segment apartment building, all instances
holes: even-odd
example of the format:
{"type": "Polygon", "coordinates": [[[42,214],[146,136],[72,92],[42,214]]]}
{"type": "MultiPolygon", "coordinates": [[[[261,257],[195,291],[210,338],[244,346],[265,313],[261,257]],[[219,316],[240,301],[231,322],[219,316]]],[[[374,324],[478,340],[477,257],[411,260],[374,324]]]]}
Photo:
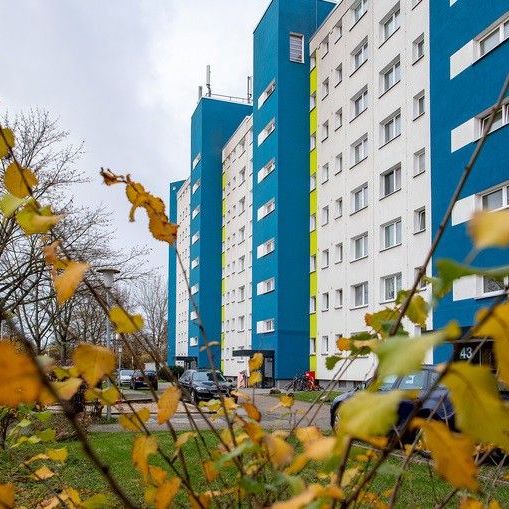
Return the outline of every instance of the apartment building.
{"type": "MultiPolygon", "coordinates": [[[[508,73],[509,51],[509,3],[495,0],[476,1],[472,0],[451,0],[431,3],[430,9],[431,37],[430,46],[433,57],[431,61],[431,149],[433,157],[432,176],[432,226],[434,233],[438,228],[455,187],[483,131],[492,108],[496,102],[508,73]],[[443,23],[444,18],[448,20],[446,28],[443,23]]],[[[435,261],[445,257],[461,262],[468,258],[472,245],[466,229],[467,222],[476,210],[499,210],[509,207],[509,100],[506,96],[496,115],[484,147],[453,211],[452,218],[436,252],[435,261]]],[[[476,312],[481,308],[490,306],[503,289],[503,283],[471,275],[455,282],[453,291],[441,301],[434,314],[435,327],[442,327],[452,318],[457,319],[463,328],[474,324],[476,312]]],[[[452,355],[464,360],[471,358],[476,345],[459,343],[441,346],[435,350],[435,360],[439,362],[449,359],[452,355]]],[[[471,261],[475,266],[492,267],[507,265],[509,261],[508,250],[490,249],[482,252],[471,261]]],[[[491,362],[491,344],[487,343],[473,362],[491,362]]]]}
{"type": "MultiPolygon", "coordinates": [[[[429,246],[431,237],[430,209],[429,90],[429,53],[428,0],[358,0],[340,2],[313,36],[310,46],[310,179],[309,193],[310,213],[310,368],[316,370],[318,379],[330,379],[335,372],[326,369],[325,359],[336,351],[336,340],[341,337],[349,337],[367,329],[364,319],[366,313],[373,312],[393,303],[399,290],[410,286],[429,246]]],[[[373,357],[367,356],[346,364],[339,378],[346,385],[365,379],[375,367],[373,357]]],[[[429,289],[423,284],[419,290],[428,299],[429,289]]],[[[421,332],[407,323],[410,333],[421,332]]]]}
{"type": "Polygon", "coordinates": [[[248,371],[248,356],[243,352],[251,350],[252,318],[252,226],[253,146],[252,115],[244,119],[223,149],[222,154],[222,287],[221,320],[222,325],[221,340],[221,359],[223,375],[230,377],[236,377],[240,371],[248,371]]]}

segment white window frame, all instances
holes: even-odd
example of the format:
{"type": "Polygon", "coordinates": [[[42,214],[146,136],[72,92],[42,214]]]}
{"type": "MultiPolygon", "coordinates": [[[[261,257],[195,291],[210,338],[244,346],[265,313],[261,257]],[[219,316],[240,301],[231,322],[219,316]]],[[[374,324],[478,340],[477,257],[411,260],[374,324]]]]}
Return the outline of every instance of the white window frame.
{"type": "Polygon", "coordinates": [[[275,210],[275,198],[272,198],[258,208],[257,213],[257,220],[259,221],[264,218],[275,210]]]}
{"type": "Polygon", "coordinates": [[[341,242],[342,243],[337,243],[335,246],[335,263],[342,263],[343,261],[343,243],[341,242]]]}
{"type": "Polygon", "coordinates": [[[401,67],[400,54],[395,59],[388,64],[380,73],[381,95],[385,94],[397,84],[401,81],[401,67]]]}
{"type": "Polygon", "coordinates": [[[329,122],[327,119],[326,121],[322,123],[321,130],[321,142],[324,142],[329,136],[329,122]]]}
{"type": "Polygon", "coordinates": [[[329,36],[327,35],[322,41],[320,44],[320,48],[321,58],[324,58],[329,52],[329,36]]]}
{"type": "Polygon", "coordinates": [[[352,22],[352,27],[362,18],[367,11],[368,9],[368,0],[358,0],[354,3],[353,3],[351,7],[353,23],[352,22]]]}
{"type": "Polygon", "coordinates": [[[329,336],[327,335],[323,335],[321,338],[321,354],[323,355],[327,355],[329,351],[329,336]]]}
{"type": "Polygon", "coordinates": [[[201,184],[201,178],[198,178],[195,182],[192,187],[192,194],[193,194],[200,188],[201,184]]]}
{"type": "Polygon", "coordinates": [[[322,218],[321,225],[324,226],[328,224],[329,222],[329,206],[327,205],[322,208],[322,218]]]}
{"type": "Polygon", "coordinates": [[[311,232],[316,230],[316,214],[314,213],[312,214],[310,214],[310,229],[309,231],[311,232]]]}
{"type": "Polygon", "coordinates": [[[414,234],[422,233],[422,232],[426,231],[426,225],[427,221],[426,214],[426,210],[425,206],[415,210],[414,213],[414,234]],[[424,217],[424,225],[422,225],[422,221],[421,218],[424,217]]]}
{"type": "Polygon", "coordinates": [[[321,87],[321,100],[323,100],[329,95],[330,87],[330,81],[328,77],[322,82],[321,87]]]}
{"type": "MultiPolygon", "coordinates": [[[[290,32],[289,37],[289,61],[296,63],[304,63],[304,35],[299,33],[290,32]],[[299,53],[297,56],[293,55],[292,57],[292,41],[295,43],[300,41],[300,46],[298,49],[299,53]]],[[[294,50],[295,52],[295,47],[294,50]]]]}
{"type": "Polygon", "coordinates": [[[414,153],[414,177],[422,174],[425,173],[426,169],[426,150],[427,149],[423,148],[414,153]],[[421,165],[421,161],[423,161],[424,162],[422,166],[421,165]]]}
{"type": "Polygon", "coordinates": [[[396,138],[401,135],[402,129],[402,125],[401,112],[399,108],[398,110],[385,119],[380,123],[381,131],[381,137],[382,141],[380,145],[381,147],[387,144],[396,138]]]}
{"type": "Polygon", "coordinates": [[[352,252],[352,256],[351,261],[353,262],[369,257],[368,236],[368,232],[365,232],[356,236],[351,239],[352,247],[351,246],[352,252]]]}
{"type": "Polygon", "coordinates": [[[322,184],[326,183],[329,179],[329,165],[330,164],[326,163],[321,167],[321,184],[322,184]]]}
{"type": "Polygon", "coordinates": [[[314,93],[310,94],[310,111],[311,111],[316,108],[316,92],[312,92],[314,93]]]}
{"type": "Polygon", "coordinates": [[[343,290],[341,289],[336,289],[335,292],[335,296],[334,305],[335,309],[338,309],[343,307],[343,290]]]}
{"type": "Polygon", "coordinates": [[[353,304],[352,309],[356,309],[366,307],[369,305],[369,285],[367,281],[365,281],[352,286],[352,302],[353,304]],[[356,292],[357,289],[361,289],[361,294],[362,299],[359,303],[356,298],[357,295],[356,292]]]}
{"type": "Polygon", "coordinates": [[[329,249],[323,249],[321,255],[321,268],[324,269],[329,267],[330,260],[329,249]]]}
{"type": "Polygon", "coordinates": [[[486,276],[477,276],[478,286],[478,296],[482,298],[488,297],[492,297],[500,295],[504,293],[504,287],[508,285],[509,281],[506,276],[500,284],[504,286],[498,290],[488,291],[485,290],[485,282],[491,279],[486,276]]]}
{"type": "Polygon", "coordinates": [[[191,238],[191,243],[192,245],[199,241],[200,237],[200,232],[198,231],[194,233],[191,238]]]}
{"type": "Polygon", "coordinates": [[[191,262],[191,269],[193,269],[199,266],[199,257],[194,258],[191,262]]]}
{"type": "Polygon", "coordinates": [[[367,110],[368,106],[368,88],[366,84],[362,89],[353,96],[351,100],[352,104],[352,120],[359,116],[362,113],[367,110]]]}
{"type": "Polygon", "coordinates": [[[313,314],[316,313],[316,296],[310,296],[309,305],[309,314],[313,314]]]}
{"type": "Polygon", "coordinates": [[[257,283],[257,295],[262,295],[273,292],[275,289],[275,279],[276,278],[272,277],[265,280],[261,281],[257,283]]]}
{"type": "Polygon", "coordinates": [[[316,132],[310,135],[310,151],[314,150],[316,147],[316,132]]]}
{"type": "Polygon", "coordinates": [[[412,46],[412,51],[413,63],[415,63],[425,56],[425,37],[423,32],[421,35],[420,35],[413,41],[412,46]],[[420,48],[422,48],[422,52],[421,50],[420,48]]]}
{"type": "Polygon", "coordinates": [[[263,334],[270,333],[275,331],[275,327],[274,318],[271,318],[263,320],[257,321],[257,328],[256,330],[257,334],[263,334]]]}
{"type": "Polygon", "coordinates": [[[342,153],[340,153],[335,156],[335,173],[336,175],[342,172],[343,168],[343,157],[342,153]]]}
{"type": "Polygon", "coordinates": [[[400,28],[401,24],[401,16],[400,5],[398,1],[397,3],[384,17],[380,22],[381,28],[381,39],[382,43],[386,41],[400,28]],[[387,27],[390,27],[388,32],[387,27]]]}
{"type": "Polygon", "coordinates": [[[200,204],[198,204],[193,210],[191,216],[193,220],[200,212],[200,204]]]}
{"type": "Polygon", "coordinates": [[[324,312],[330,311],[329,310],[330,300],[329,296],[329,292],[325,292],[323,293],[322,294],[321,311],[324,312]]]}
{"type": "Polygon", "coordinates": [[[368,193],[368,183],[365,183],[360,186],[351,192],[352,198],[352,215],[368,207],[369,198],[368,193]],[[362,193],[358,196],[362,196],[362,202],[361,206],[357,207],[357,202],[356,197],[358,193],[362,193]]]}
{"type": "Polygon", "coordinates": [[[342,20],[341,18],[337,24],[333,27],[334,41],[334,43],[337,43],[342,36],[343,33],[342,20]]]}
{"type": "Polygon", "coordinates": [[[275,159],[273,158],[265,165],[258,171],[257,178],[258,183],[262,182],[275,168],[275,159]]]}
{"type": "Polygon", "coordinates": [[[391,221],[381,225],[381,249],[382,251],[390,249],[398,246],[402,244],[402,221],[400,217],[391,221]],[[387,235],[387,231],[389,234],[387,235]]]}
{"type": "Polygon", "coordinates": [[[395,193],[401,189],[401,163],[398,163],[384,172],[380,176],[380,199],[385,198],[395,193]],[[387,191],[386,186],[386,179],[392,174],[391,182],[392,180],[392,190],[387,191]]]}
{"type": "Polygon", "coordinates": [[[505,15],[503,19],[490,29],[482,35],[476,38],[477,51],[478,59],[483,57],[492,51],[506,40],[509,36],[509,27],[508,30],[508,35],[505,34],[505,26],[509,24],[509,16],[505,15]],[[496,36],[497,42],[493,46],[486,50],[483,50],[483,43],[492,37],[492,36],[496,36]]]}
{"type": "Polygon", "coordinates": [[[312,337],[310,339],[310,355],[316,355],[316,338],[312,337]]]}
{"type": "Polygon", "coordinates": [[[310,255],[310,268],[309,272],[311,273],[316,271],[316,255],[310,255]]]}
{"type": "Polygon", "coordinates": [[[272,118],[262,130],[258,135],[257,142],[259,147],[273,132],[274,132],[276,127],[275,124],[275,118],[272,118]]]}
{"type": "Polygon", "coordinates": [[[479,210],[490,211],[494,211],[501,210],[509,208],[509,181],[499,185],[481,193],[477,194],[478,208],[479,210]],[[493,208],[489,208],[485,207],[484,202],[484,198],[499,191],[501,192],[502,204],[500,207],[493,208]]]}
{"type": "Polygon", "coordinates": [[[274,78],[260,95],[257,102],[258,109],[260,109],[267,100],[275,90],[276,88],[276,81],[274,78]]]}
{"type": "Polygon", "coordinates": [[[310,192],[314,191],[316,188],[317,183],[316,180],[316,173],[314,173],[310,175],[310,192]]]}
{"type": "Polygon", "coordinates": [[[334,85],[337,86],[343,81],[343,72],[342,63],[340,63],[335,69],[334,73],[335,77],[335,81],[334,85]]]}
{"type": "MultiPolygon", "coordinates": [[[[497,110],[495,114],[495,118],[490,128],[488,134],[497,130],[509,124],[509,102],[500,106],[497,110]],[[500,112],[500,121],[498,122],[496,118],[500,112]]],[[[480,138],[484,132],[485,126],[488,122],[491,115],[491,108],[489,111],[478,116],[478,137],[480,138]]]]}
{"type": "Polygon", "coordinates": [[[343,123],[343,115],[342,108],[339,108],[335,113],[335,130],[336,130],[342,127],[343,123]]]}
{"type": "Polygon", "coordinates": [[[358,164],[367,159],[369,153],[368,148],[369,150],[368,143],[368,134],[366,133],[360,138],[351,145],[352,155],[352,167],[358,164]]]}
{"type": "Polygon", "coordinates": [[[200,151],[195,157],[192,162],[192,169],[194,170],[201,160],[201,153],[200,151]]]}
{"type": "Polygon", "coordinates": [[[352,75],[356,71],[367,61],[369,56],[368,51],[368,42],[367,37],[351,52],[352,60],[352,69],[353,67],[352,75]]]}
{"type": "Polygon", "coordinates": [[[335,200],[334,218],[337,219],[342,217],[343,213],[343,199],[344,198],[340,197],[335,200]]]}
{"type": "Polygon", "coordinates": [[[415,95],[413,99],[413,119],[415,120],[424,114],[426,110],[425,100],[425,92],[423,89],[422,91],[415,95]],[[421,110],[421,106],[422,104],[422,108],[421,110]]]}
{"type": "Polygon", "coordinates": [[[402,273],[401,272],[389,275],[388,275],[381,278],[381,295],[380,303],[386,303],[395,301],[398,293],[402,288],[402,273]],[[393,287],[393,293],[389,296],[387,291],[388,289],[386,284],[392,281],[393,287]]]}

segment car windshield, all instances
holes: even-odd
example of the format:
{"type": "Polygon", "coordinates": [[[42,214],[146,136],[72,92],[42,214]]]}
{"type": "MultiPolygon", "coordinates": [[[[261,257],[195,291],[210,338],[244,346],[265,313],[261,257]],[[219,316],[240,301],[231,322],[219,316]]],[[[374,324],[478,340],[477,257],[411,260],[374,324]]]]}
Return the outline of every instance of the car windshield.
{"type": "Polygon", "coordinates": [[[387,392],[391,390],[392,389],[394,384],[397,379],[397,376],[393,375],[391,375],[384,378],[381,385],[378,390],[383,392],[387,392]]]}
{"type": "MultiPolygon", "coordinates": [[[[209,371],[205,372],[199,371],[194,373],[193,378],[194,381],[199,381],[203,382],[210,381],[215,381],[214,377],[214,373],[209,371]]],[[[226,381],[221,373],[217,372],[215,374],[217,381],[222,382],[226,381]]]]}
{"type": "Polygon", "coordinates": [[[425,387],[426,379],[426,371],[421,371],[416,373],[412,374],[406,376],[401,379],[399,384],[398,389],[403,390],[420,390],[425,387]]]}
{"type": "Polygon", "coordinates": [[[120,375],[123,376],[129,376],[133,374],[135,372],[132,370],[120,370],[120,375]]]}

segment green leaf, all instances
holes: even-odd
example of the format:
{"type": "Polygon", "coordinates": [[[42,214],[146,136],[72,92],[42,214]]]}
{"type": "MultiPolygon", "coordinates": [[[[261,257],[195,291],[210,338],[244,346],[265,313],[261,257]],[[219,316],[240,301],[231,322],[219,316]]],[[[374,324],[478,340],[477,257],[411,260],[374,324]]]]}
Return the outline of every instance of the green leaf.
{"type": "Polygon", "coordinates": [[[51,428],[48,428],[44,430],[37,433],[37,436],[40,440],[45,442],[54,441],[56,435],[55,430],[51,428]]]}
{"type": "Polygon", "coordinates": [[[81,503],[81,507],[88,509],[107,509],[111,507],[111,502],[106,495],[102,494],[97,494],[82,502],[81,503]]]}
{"type": "Polygon", "coordinates": [[[333,355],[326,358],[326,367],[328,370],[332,370],[341,359],[342,361],[342,357],[333,355]]]}
{"type": "Polygon", "coordinates": [[[7,193],[0,197],[0,210],[5,217],[11,217],[16,211],[26,200],[22,198],[19,198],[9,193],[7,193]]]}
{"type": "Polygon", "coordinates": [[[387,331],[390,330],[390,326],[398,316],[398,309],[385,308],[373,314],[366,313],[365,317],[365,321],[366,325],[370,327],[377,333],[382,335],[382,337],[387,337],[387,331]],[[386,325],[389,324],[389,327],[386,325]]]}

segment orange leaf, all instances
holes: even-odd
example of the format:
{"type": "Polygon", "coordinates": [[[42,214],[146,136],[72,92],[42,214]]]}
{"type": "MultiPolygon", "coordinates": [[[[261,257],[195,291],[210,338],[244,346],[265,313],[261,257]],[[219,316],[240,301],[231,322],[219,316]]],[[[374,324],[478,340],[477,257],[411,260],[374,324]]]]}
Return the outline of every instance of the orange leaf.
{"type": "Polygon", "coordinates": [[[149,436],[143,435],[136,438],[134,442],[132,454],[132,461],[134,466],[143,476],[146,481],[149,472],[148,463],[148,459],[149,455],[156,454],[158,447],[157,442],[154,436],[149,436]]]}
{"type": "Polygon", "coordinates": [[[263,441],[267,449],[269,461],[277,468],[281,468],[289,464],[292,460],[294,451],[292,446],[282,438],[272,435],[264,435],[263,441]]]}
{"type": "Polygon", "coordinates": [[[259,422],[261,419],[261,414],[257,407],[253,404],[247,402],[240,405],[244,408],[244,409],[249,417],[254,420],[259,422]]]}
{"type": "Polygon", "coordinates": [[[0,484],[0,507],[7,509],[14,509],[15,505],[15,486],[11,482],[6,484],[0,484]]]}
{"type": "Polygon", "coordinates": [[[179,489],[181,483],[181,479],[177,477],[174,477],[164,482],[157,490],[155,499],[156,505],[156,509],[169,509],[173,500],[179,489]]]}
{"type": "Polygon", "coordinates": [[[119,424],[125,429],[131,431],[143,431],[143,424],[147,422],[150,417],[150,410],[146,407],[145,407],[133,413],[123,414],[119,416],[119,424]]]}
{"type": "Polygon", "coordinates": [[[67,265],[63,272],[54,278],[54,285],[58,304],[62,305],[73,296],[77,288],[83,279],[86,271],[89,269],[89,264],[81,262],[70,261],[67,265]]]}
{"type": "Polygon", "coordinates": [[[163,394],[158,401],[158,423],[161,424],[165,422],[169,419],[176,413],[180,399],[181,395],[180,389],[175,386],[170,386],[163,394]]]}
{"type": "Polygon", "coordinates": [[[24,168],[19,168],[17,164],[13,162],[6,168],[4,175],[4,184],[6,189],[13,195],[19,198],[23,198],[30,195],[33,187],[37,185],[38,181],[34,173],[30,169],[24,168]]]}
{"type": "Polygon", "coordinates": [[[110,309],[109,314],[110,320],[114,323],[117,333],[125,333],[127,334],[136,332],[142,329],[144,324],[143,317],[139,314],[131,315],[126,311],[122,308],[118,306],[115,306],[110,309]]]}
{"type": "Polygon", "coordinates": [[[112,351],[104,347],[95,345],[82,343],[75,350],[73,354],[73,360],[77,369],[91,387],[93,387],[106,375],[111,374],[115,367],[115,357],[112,351]]]}

